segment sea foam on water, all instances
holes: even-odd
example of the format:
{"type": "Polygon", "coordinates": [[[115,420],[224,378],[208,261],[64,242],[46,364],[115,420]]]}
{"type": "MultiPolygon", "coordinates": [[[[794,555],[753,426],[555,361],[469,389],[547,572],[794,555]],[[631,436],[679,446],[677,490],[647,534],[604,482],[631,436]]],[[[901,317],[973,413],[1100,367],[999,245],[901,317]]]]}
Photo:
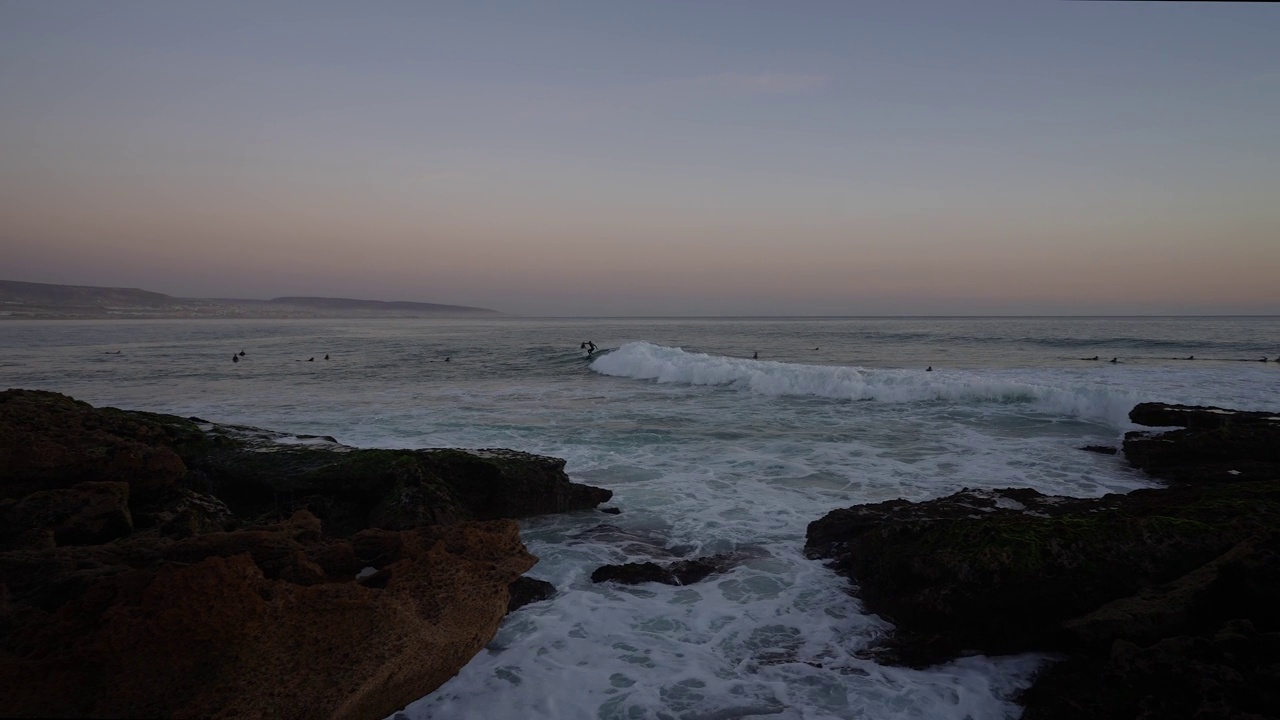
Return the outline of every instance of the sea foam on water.
{"type": "Polygon", "coordinates": [[[1081,445],[1118,445],[1134,402],[1150,400],[1265,410],[1280,408],[1280,365],[1230,361],[1275,351],[1249,339],[1280,337],[1276,320],[985,319],[659,320],[552,320],[352,322],[14,323],[0,339],[7,386],[56,390],[96,404],[171,413],[319,436],[362,447],[504,447],[562,457],[573,480],[610,488],[621,514],[581,513],[526,520],[521,534],[540,561],[529,574],[555,583],[559,595],[510,614],[491,645],[443,687],[402,711],[410,718],[673,718],[688,720],[756,716],[772,718],[1003,718],[1018,714],[1012,699],[1046,660],[1038,656],[970,657],[925,670],[884,667],[861,655],[892,628],[884,619],[864,614],[847,581],[802,554],[806,526],[834,508],[900,498],[920,501],[968,488],[1030,487],[1048,494],[1095,496],[1151,485],[1117,457],[1079,451],[1081,445]],[[695,557],[739,551],[742,564],[689,586],[594,584],[589,575],[602,564],[695,557]],[[1120,364],[1080,362],[1097,347],[1124,358],[1120,364]],[[577,347],[586,336],[610,352],[589,360],[577,347]],[[247,348],[246,362],[226,363],[224,350],[247,348]],[[297,363],[295,357],[327,354],[329,363],[297,363]]]}

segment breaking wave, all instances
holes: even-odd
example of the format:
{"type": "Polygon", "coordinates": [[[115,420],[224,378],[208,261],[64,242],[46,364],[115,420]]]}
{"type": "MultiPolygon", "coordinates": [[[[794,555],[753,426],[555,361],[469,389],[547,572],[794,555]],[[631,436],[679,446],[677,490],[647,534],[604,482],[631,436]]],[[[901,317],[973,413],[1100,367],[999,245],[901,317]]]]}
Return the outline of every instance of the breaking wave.
{"type": "Polygon", "coordinates": [[[1127,413],[1136,401],[1128,392],[1102,387],[1065,387],[1046,382],[1004,379],[987,372],[948,370],[931,372],[915,369],[875,369],[766,361],[687,352],[682,349],[638,341],[625,344],[589,365],[593,371],[610,376],[696,386],[728,386],[768,396],[806,396],[838,400],[901,403],[941,401],[970,405],[988,403],[1024,403],[1039,411],[1107,423],[1118,428],[1128,427],[1127,413]]]}

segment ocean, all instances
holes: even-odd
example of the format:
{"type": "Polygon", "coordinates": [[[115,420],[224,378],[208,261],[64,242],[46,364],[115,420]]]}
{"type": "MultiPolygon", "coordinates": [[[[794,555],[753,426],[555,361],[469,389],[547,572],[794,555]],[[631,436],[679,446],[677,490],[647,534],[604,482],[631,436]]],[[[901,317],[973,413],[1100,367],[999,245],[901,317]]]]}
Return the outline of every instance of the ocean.
{"type": "Polygon", "coordinates": [[[328,435],[358,447],[502,447],[563,457],[572,480],[613,489],[618,516],[588,511],[523,521],[524,541],[540,561],[529,574],[555,583],[560,595],[511,613],[490,645],[448,683],[396,715],[411,718],[680,719],[1013,718],[1019,713],[1012,699],[1048,659],[1038,656],[970,657],[923,671],[883,666],[858,655],[892,626],[861,610],[846,581],[802,554],[806,525],[832,509],[897,498],[925,500],[968,488],[1031,487],[1046,493],[1090,497],[1153,485],[1118,457],[1081,451],[1083,445],[1119,445],[1133,404],[1150,400],[1258,410],[1280,410],[1280,361],[1280,334],[1280,317],[1190,318],[911,318],[6,321],[0,324],[0,386],[60,391],[97,405],[170,413],[296,433],[328,435]],[[751,557],[739,567],[687,587],[594,585],[588,577],[601,564],[697,556],[733,550],[751,557]],[[588,339],[601,349],[592,358],[579,348],[588,339]]]}

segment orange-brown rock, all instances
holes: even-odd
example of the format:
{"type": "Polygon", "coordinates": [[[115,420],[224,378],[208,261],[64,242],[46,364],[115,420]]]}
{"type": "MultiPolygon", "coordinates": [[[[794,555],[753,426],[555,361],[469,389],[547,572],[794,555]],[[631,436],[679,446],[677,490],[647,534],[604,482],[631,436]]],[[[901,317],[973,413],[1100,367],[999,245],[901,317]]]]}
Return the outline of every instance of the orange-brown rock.
{"type": "Polygon", "coordinates": [[[99,409],[55,392],[12,390],[0,394],[0,481],[0,497],[17,498],[38,490],[66,488],[84,481],[127,481],[135,495],[165,490],[186,473],[186,465],[172,446],[202,439],[194,426],[177,418],[147,413],[131,413],[107,408],[99,409]]]}
{"type": "MultiPolygon", "coordinates": [[[[59,604],[57,591],[40,594],[31,581],[18,587],[24,598],[1,596],[0,623],[11,627],[21,614],[22,626],[0,650],[0,716],[38,716],[381,718],[428,693],[448,679],[491,639],[508,608],[508,586],[536,561],[521,545],[515,521],[468,522],[403,531],[366,530],[354,541],[323,541],[315,518],[301,512],[286,523],[254,531],[206,535],[177,542],[164,539],[125,541],[112,548],[59,548],[29,553],[56,573],[73,554],[92,555],[98,565],[73,598],[59,604]],[[367,561],[378,571],[358,582],[331,574],[367,561]],[[288,578],[301,567],[311,570],[309,585],[288,578]],[[206,556],[186,562],[172,560],[203,552],[206,556]]],[[[0,569],[14,576],[13,564],[0,569]]]]}
{"type": "Polygon", "coordinates": [[[514,517],[595,507],[612,493],[570,482],[561,459],[504,451],[355,449],[332,442],[300,445],[277,432],[156,414],[95,407],[54,392],[0,391],[0,716],[43,716],[380,718],[429,693],[462,668],[487,643],[510,606],[511,584],[536,561],[520,543],[514,517]]]}

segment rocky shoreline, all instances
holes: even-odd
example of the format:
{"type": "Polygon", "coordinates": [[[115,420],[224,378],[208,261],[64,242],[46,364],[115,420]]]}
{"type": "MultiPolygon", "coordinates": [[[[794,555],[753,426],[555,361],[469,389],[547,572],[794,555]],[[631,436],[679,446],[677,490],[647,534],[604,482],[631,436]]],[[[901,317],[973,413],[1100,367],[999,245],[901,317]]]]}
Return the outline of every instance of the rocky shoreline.
{"type": "Polygon", "coordinates": [[[0,716],[379,718],[423,696],[456,674],[491,638],[510,609],[550,596],[546,584],[521,576],[537,561],[521,544],[516,517],[594,508],[612,492],[568,481],[563,460],[503,450],[357,450],[325,438],[299,437],[172,416],[94,407],[57,393],[12,390],[0,393],[0,683],[0,716]]]}
{"type": "MultiPolygon", "coordinates": [[[[453,676],[490,640],[507,612],[555,594],[550,584],[522,576],[537,560],[522,545],[514,518],[596,508],[611,492],[570,482],[559,459],[505,450],[365,450],[346,447],[327,437],[297,436],[168,415],[97,408],[54,392],[0,391],[0,688],[1,716],[280,717],[379,718],[429,693],[453,676]]],[[[1126,435],[1123,457],[1168,486],[1090,499],[1046,496],[1031,489],[967,490],[920,504],[899,500],[836,510],[809,525],[806,552],[852,580],[851,592],[867,609],[895,622],[896,632],[868,652],[882,662],[924,667],[969,654],[1044,653],[1054,658],[1023,697],[1026,718],[1255,718],[1280,716],[1280,419],[1273,415],[1147,403],[1133,408],[1133,422],[1177,430],[1126,435]]],[[[745,546],[734,553],[698,558],[659,552],[671,562],[603,566],[591,575],[594,582],[691,584],[767,550],[745,546]]],[[[592,530],[643,542],[608,524],[592,530]]]]}
{"type": "Polygon", "coordinates": [[[1271,414],[1143,403],[1130,416],[1135,423],[1183,429],[1160,433],[1130,432],[1123,442],[1129,463],[1171,483],[1166,487],[1089,499],[1045,496],[1031,489],[969,490],[919,504],[899,500],[835,510],[809,526],[805,551],[812,557],[825,559],[854,583],[854,593],[868,609],[895,622],[895,634],[872,652],[884,661],[923,667],[968,654],[1048,653],[1057,658],[1024,695],[1025,720],[1072,718],[1153,718],[1242,719],[1280,716],[1280,417],[1271,414]]]}

